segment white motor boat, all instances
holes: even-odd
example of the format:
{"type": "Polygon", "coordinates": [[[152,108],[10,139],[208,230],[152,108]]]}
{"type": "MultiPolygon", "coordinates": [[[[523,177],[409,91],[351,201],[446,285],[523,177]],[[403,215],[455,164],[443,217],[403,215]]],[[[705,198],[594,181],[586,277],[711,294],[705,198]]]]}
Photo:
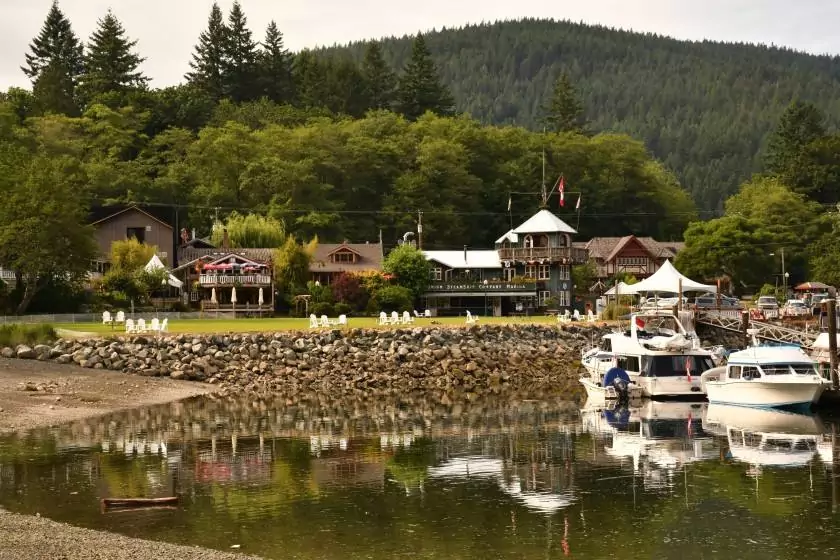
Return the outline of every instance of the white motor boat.
{"type": "Polygon", "coordinates": [[[661,310],[651,310],[631,315],[629,329],[603,335],[598,348],[590,350],[582,357],[582,363],[589,374],[580,379],[587,389],[587,393],[594,397],[599,392],[598,382],[603,386],[603,377],[610,368],[617,367],[625,371],[631,381],[641,389],[642,396],[654,398],[683,397],[703,397],[700,375],[714,366],[712,353],[700,347],[696,334],[689,332],[673,312],[661,310]]]}
{"type": "Polygon", "coordinates": [[[818,401],[826,386],[816,368],[816,364],[801,348],[786,346],[754,346],[742,351],[732,353],[726,366],[713,368],[702,374],[702,385],[710,403],[728,404],[755,407],[777,407],[808,408],[818,401]]]}
{"type": "Polygon", "coordinates": [[[611,367],[602,375],[590,371],[579,379],[586,391],[588,401],[603,403],[610,401],[619,401],[627,403],[640,400],[643,396],[641,387],[631,380],[627,372],[615,367],[611,367]]]}

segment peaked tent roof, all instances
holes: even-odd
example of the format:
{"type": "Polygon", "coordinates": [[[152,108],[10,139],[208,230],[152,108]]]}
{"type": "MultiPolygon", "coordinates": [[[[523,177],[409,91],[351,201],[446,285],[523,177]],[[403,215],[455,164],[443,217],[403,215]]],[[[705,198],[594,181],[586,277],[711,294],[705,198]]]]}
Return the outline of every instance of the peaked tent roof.
{"type": "Polygon", "coordinates": [[[577,232],[562,220],[547,209],[542,209],[511,232],[518,234],[541,233],[565,233],[576,234],[577,232]]]}
{"type": "Polygon", "coordinates": [[[670,260],[666,260],[656,272],[648,278],[636,284],[627,286],[627,293],[657,292],[678,293],[681,287],[682,292],[700,291],[717,293],[717,287],[713,285],[707,285],[696,282],[683,275],[671,264],[670,260]]]}
{"type": "MultiPolygon", "coordinates": [[[[158,256],[155,254],[145,266],[144,268],[147,272],[151,272],[158,269],[166,270],[165,266],[158,256]]],[[[168,274],[168,285],[178,288],[183,288],[183,282],[171,274],[168,274]]]]}
{"type": "Polygon", "coordinates": [[[606,291],[604,295],[630,295],[634,293],[628,289],[632,286],[622,281],[617,284],[607,291],[606,291]]]}

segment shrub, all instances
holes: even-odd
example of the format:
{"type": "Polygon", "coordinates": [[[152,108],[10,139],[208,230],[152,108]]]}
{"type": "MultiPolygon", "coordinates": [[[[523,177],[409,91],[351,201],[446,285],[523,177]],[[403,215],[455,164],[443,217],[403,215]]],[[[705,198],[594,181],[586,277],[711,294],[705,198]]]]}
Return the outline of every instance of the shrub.
{"type": "Polygon", "coordinates": [[[353,309],[362,310],[367,306],[369,298],[369,293],[362,284],[362,279],[358,276],[354,274],[343,273],[336,278],[331,285],[333,295],[336,301],[346,304],[353,309]]]}
{"type": "Polygon", "coordinates": [[[0,346],[14,346],[20,344],[34,345],[34,344],[54,342],[58,337],[56,332],[52,325],[46,324],[34,324],[30,325],[18,324],[10,324],[0,326],[0,346]]]}
{"type": "Polygon", "coordinates": [[[326,302],[319,302],[312,305],[310,309],[310,313],[320,317],[321,315],[325,315],[329,316],[333,315],[334,309],[333,304],[326,302]]]}
{"type": "Polygon", "coordinates": [[[335,314],[338,315],[342,315],[342,314],[346,315],[352,312],[353,308],[349,305],[345,303],[337,303],[334,307],[335,314]]]}
{"type": "Polygon", "coordinates": [[[374,312],[383,311],[389,313],[395,311],[400,312],[413,310],[413,295],[410,289],[400,286],[386,286],[374,292],[369,308],[375,310],[374,312]]]}
{"type": "Polygon", "coordinates": [[[614,303],[609,303],[604,309],[602,313],[602,317],[606,320],[614,320],[624,316],[630,313],[630,308],[626,306],[622,305],[617,305],[614,303]]]}

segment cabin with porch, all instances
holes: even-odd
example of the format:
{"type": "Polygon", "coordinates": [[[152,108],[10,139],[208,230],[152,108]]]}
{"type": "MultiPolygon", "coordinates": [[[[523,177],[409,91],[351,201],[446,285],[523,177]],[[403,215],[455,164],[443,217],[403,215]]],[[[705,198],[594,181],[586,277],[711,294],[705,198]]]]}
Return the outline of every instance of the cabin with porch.
{"type": "Polygon", "coordinates": [[[381,243],[351,243],[345,242],[338,244],[318,244],[309,267],[311,281],[326,285],[331,285],[335,278],[344,273],[359,273],[371,271],[382,271],[383,247],[381,243]]]}
{"type": "Polygon", "coordinates": [[[116,241],[123,241],[133,238],[140,242],[157,248],[156,254],[167,267],[172,267],[176,260],[174,228],[164,220],[163,216],[155,214],[153,209],[132,205],[117,205],[98,208],[91,212],[91,224],[94,229],[94,235],[98,248],[98,254],[91,266],[91,278],[101,277],[110,267],[111,246],[116,241]]]}
{"type": "Polygon", "coordinates": [[[629,274],[641,281],[654,274],[666,260],[673,260],[679,251],[684,248],[684,242],[661,242],[649,237],[637,237],[633,235],[621,237],[596,237],[586,242],[576,242],[574,246],[588,251],[589,256],[595,265],[597,280],[603,285],[608,284],[607,280],[613,278],[618,274],[629,274]]]}
{"type": "Polygon", "coordinates": [[[426,307],[434,315],[462,315],[468,310],[473,314],[486,316],[521,315],[543,312],[547,309],[565,310],[572,307],[574,289],[571,279],[571,266],[588,261],[587,249],[574,247],[572,238],[577,232],[547,209],[543,209],[516,228],[509,231],[496,240],[494,249],[471,250],[465,246],[464,251],[423,251],[431,265],[431,283],[425,295],[426,307]]]}

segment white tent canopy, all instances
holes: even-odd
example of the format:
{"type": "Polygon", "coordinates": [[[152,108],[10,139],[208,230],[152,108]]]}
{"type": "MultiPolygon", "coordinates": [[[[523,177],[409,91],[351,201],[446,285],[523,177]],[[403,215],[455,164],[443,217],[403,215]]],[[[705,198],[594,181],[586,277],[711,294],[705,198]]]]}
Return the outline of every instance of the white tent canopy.
{"type": "Polygon", "coordinates": [[[648,278],[638,283],[627,286],[627,293],[631,293],[636,294],[648,292],[664,292],[669,293],[692,292],[708,292],[717,293],[717,287],[713,285],[707,285],[696,282],[688,278],[682,274],[673,266],[669,260],[666,260],[656,272],[648,278]]]}
{"type": "Polygon", "coordinates": [[[610,296],[621,295],[630,295],[636,293],[629,290],[629,288],[632,286],[620,281],[617,285],[606,291],[604,295],[610,296]]]}
{"type": "MultiPolygon", "coordinates": [[[[161,269],[166,270],[165,266],[158,256],[155,254],[150,260],[144,268],[148,272],[150,272],[161,269]]],[[[179,289],[183,287],[183,282],[171,274],[168,274],[168,284],[179,289]]]]}

